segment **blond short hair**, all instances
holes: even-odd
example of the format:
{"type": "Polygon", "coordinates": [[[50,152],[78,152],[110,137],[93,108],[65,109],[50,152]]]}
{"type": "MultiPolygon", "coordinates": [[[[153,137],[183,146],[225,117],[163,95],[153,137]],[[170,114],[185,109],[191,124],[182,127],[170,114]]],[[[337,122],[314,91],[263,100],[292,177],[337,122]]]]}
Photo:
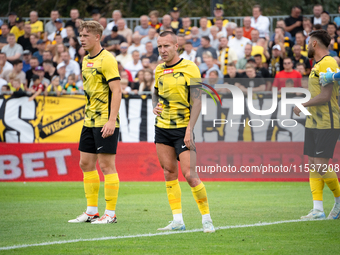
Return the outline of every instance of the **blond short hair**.
{"type": "Polygon", "coordinates": [[[87,32],[97,34],[99,34],[101,38],[104,29],[102,25],[99,22],[91,20],[92,21],[82,21],[80,24],[80,31],[81,31],[85,28],[87,32]]]}

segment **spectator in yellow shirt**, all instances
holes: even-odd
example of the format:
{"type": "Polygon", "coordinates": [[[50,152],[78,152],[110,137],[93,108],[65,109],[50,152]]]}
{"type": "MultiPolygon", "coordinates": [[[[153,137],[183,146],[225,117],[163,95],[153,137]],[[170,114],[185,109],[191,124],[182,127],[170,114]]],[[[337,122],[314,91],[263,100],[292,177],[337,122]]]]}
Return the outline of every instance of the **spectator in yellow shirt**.
{"type": "Polygon", "coordinates": [[[13,33],[15,35],[16,41],[17,41],[19,37],[25,34],[24,27],[24,21],[21,19],[23,18],[17,17],[15,21],[16,25],[11,28],[10,33],[13,33]]]}
{"type": "Polygon", "coordinates": [[[38,20],[38,13],[35,11],[31,11],[30,14],[31,33],[37,33],[40,39],[43,32],[43,22],[38,20]]]}

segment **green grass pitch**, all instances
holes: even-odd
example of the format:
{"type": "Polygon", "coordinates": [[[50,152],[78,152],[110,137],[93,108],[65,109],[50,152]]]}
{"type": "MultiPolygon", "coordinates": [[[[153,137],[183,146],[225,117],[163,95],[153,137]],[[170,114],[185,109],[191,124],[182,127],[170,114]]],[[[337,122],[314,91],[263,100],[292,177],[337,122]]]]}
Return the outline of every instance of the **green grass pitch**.
{"type": "MultiPolygon", "coordinates": [[[[73,224],[66,222],[80,214],[87,208],[82,182],[53,183],[0,183],[0,210],[2,217],[0,225],[0,254],[340,254],[340,220],[309,221],[293,222],[262,226],[253,226],[257,223],[285,221],[299,219],[301,215],[307,214],[312,207],[312,200],[308,182],[205,182],[208,194],[211,214],[215,227],[250,225],[241,227],[217,230],[215,233],[205,234],[201,231],[197,232],[177,233],[169,235],[145,236],[139,237],[135,235],[146,234],[155,234],[158,227],[164,227],[173,218],[168,204],[164,182],[121,182],[117,207],[117,224],[100,225],[82,224],[73,224]],[[16,245],[33,244],[61,241],[63,243],[4,250],[2,248],[16,245]],[[132,236],[128,238],[64,243],[68,240],[89,239],[115,236],[132,236]]],[[[183,215],[187,230],[202,229],[201,217],[188,185],[181,182],[183,215]]],[[[324,191],[324,208],[327,216],[333,205],[335,199],[326,185],[324,191]]],[[[102,182],[99,197],[99,209],[101,215],[105,208],[103,183],[102,182]]]]}

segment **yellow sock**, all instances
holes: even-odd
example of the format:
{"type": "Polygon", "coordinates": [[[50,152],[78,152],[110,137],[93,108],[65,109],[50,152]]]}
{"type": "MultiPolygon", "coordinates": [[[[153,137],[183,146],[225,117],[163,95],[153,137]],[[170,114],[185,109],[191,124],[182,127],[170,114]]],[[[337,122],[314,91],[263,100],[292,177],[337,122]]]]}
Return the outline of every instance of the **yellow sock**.
{"type": "Polygon", "coordinates": [[[310,186],[313,197],[313,200],[316,200],[323,201],[323,196],[324,180],[320,174],[314,170],[310,169],[310,177],[309,182],[310,180],[310,186]]]}
{"type": "Polygon", "coordinates": [[[119,185],[119,180],[118,175],[117,173],[113,173],[115,174],[104,175],[105,181],[105,194],[106,206],[106,210],[116,211],[115,210],[116,206],[118,197],[119,185]]]}
{"type": "Polygon", "coordinates": [[[171,181],[166,181],[166,186],[167,194],[170,206],[173,214],[178,214],[182,213],[181,200],[181,191],[178,179],[171,181]]]}
{"type": "Polygon", "coordinates": [[[324,181],[332,192],[333,192],[334,197],[339,197],[340,195],[340,187],[337,175],[330,167],[327,172],[327,173],[322,176],[324,180],[324,181]]]}
{"type": "Polygon", "coordinates": [[[201,215],[209,214],[209,207],[208,203],[207,194],[204,184],[201,182],[200,184],[195,187],[193,187],[191,188],[193,195],[194,199],[195,199],[199,209],[201,215]]]}
{"type": "Polygon", "coordinates": [[[93,170],[95,171],[88,172],[84,172],[84,179],[83,177],[85,194],[87,201],[87,206],[97,207],[98,205],[98,196],[100,184],[100,181],[99,176],[97,170],[93,170]]]}

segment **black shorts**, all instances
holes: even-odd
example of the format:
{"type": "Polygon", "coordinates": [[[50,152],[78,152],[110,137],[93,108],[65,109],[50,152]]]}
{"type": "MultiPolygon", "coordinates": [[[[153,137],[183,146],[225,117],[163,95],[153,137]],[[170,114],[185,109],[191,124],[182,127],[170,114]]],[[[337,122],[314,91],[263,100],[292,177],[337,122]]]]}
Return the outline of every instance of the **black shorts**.
{"type": "Polygon", "coordinates": [[[158,143],[167,145],[175,148],[175,151],[177,156],[177,160],[179,160],[179,155],[183,152],[189,150],[186,146],[184,142],[185,133],[187,128],[166,129],[155,126],[155,143],[158,143]]]}
{"type": "Polygon", "coordinates": [[[339,137],[340,131],[340,129],[315,129],[305,128],[304,154],[305,155],[307,155],[311,157],[322,158],[332,158],[337,141],[339,137]]]}
{"type": "Polygon", "coordinates": [[[95,127],[91,128],[83,126],[80,139],[78,150],[84,152],[90,153],[97,154],[101,153],[116,154],[117,147],[119,135],[119,128],[115,128],[114,134],[106,138],[102,138],[102,133],[101,131],[102,127],[95,127]]]}

